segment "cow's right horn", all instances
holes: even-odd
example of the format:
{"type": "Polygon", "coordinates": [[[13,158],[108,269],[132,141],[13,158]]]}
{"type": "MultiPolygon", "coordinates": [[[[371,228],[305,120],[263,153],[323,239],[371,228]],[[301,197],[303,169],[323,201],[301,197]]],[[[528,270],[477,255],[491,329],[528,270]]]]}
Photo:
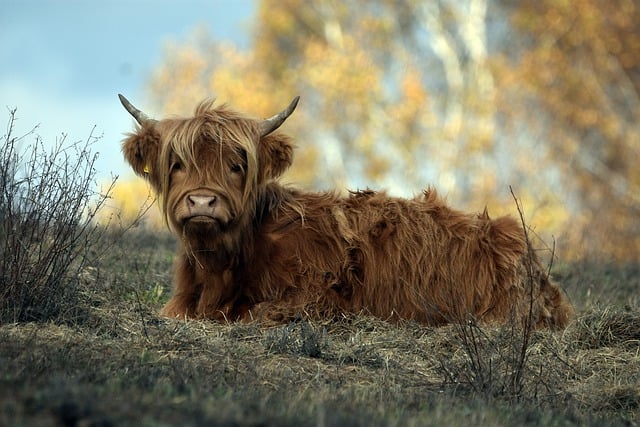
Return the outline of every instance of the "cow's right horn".
{"type": "Polygon", "coordinates": [[[287,108],[274,116],[268,119],[263,120],[260,125],[260,136],[262,137],[267,135],[271,133],[281,126],[286,119],[292,114],[296,107],[298,103],[300,97],[296,96],[292,101],[287,108]]]}
{"type": "Polygon", "coordinates": [[[119,99],[124,107],[135,119],[140,125],[147,123],[155,124],[157,121],[149,118],[147,115],[132,105],[122,94],[118,94],[119,99]]]}

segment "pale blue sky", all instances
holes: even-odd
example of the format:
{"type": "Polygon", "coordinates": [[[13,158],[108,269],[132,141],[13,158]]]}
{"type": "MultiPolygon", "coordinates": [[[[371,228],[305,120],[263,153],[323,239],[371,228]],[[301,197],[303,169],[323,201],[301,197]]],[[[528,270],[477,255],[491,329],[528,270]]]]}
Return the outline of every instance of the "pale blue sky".
{"type": "Polygon", "coordinates": [[[255,9],[255,0],[185,0],[181,1],[151,0],[0,0],[0,107],[0,124],[4,130],[8,117],[7,109],[17,108],[17,133],[24,132],[39,123],[38,132],[46,143],[52,143],[64,132],[68,141],[85,140],[95,124],[95,134],[104,136],[93,148],[100,153],[98,168],[101,177],[107,178],[113,173],[126,176],[129,172],[120,154],[120,142],[124,133],[132,129],[132,119],[120,105],[116,93],[123,93],[138,106],[145,108],[145,85],[152,71],[161,61],[164,46],[168,41],[184,41],[196,28],[205,27],[216,40],[229,40],[244,48],[250,41],[255,9]]]}

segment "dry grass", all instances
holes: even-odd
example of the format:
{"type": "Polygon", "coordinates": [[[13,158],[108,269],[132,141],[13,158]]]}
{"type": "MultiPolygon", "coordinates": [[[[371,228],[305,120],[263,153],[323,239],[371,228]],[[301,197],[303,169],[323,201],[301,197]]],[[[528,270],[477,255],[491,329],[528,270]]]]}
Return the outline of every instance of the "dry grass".
{"type": "MultiPolygon", "coordinates": [[[[157,260],[149,261],[149,255],[138,250],[139,262],[151,269],[118,293],[95,281],[90,287],[116,296],[93,294],[90,315],[75,325],[47,323],[6,324],[0,328],[0,425],[402,425],[619,425],[640,423],[640,308],[617,309],[612,306],[585,311],[563,332],[538,331],[531,335],[521,388],[515,396],[509,385],[513,367],[504,356],[511,354],[512,332],[507,328],[475,328],[477,352],[490,376],[479,381],[460,326],[429,328],[414,323],[392,324],[360,315],[328,323],[300,321],[272,329],[253,324],[223,325],[207,321],[170,321],[154,315],[162,301],[134,297],[154,286],[153,269],[160,267],[157,260]]],[[[157,252],[168,269],[168,247],[157,252]]],[[[105,271],[102,280],[116,280],[105,271]]],[[[138,238],[127,245],[143,244],[138,238]]]]}

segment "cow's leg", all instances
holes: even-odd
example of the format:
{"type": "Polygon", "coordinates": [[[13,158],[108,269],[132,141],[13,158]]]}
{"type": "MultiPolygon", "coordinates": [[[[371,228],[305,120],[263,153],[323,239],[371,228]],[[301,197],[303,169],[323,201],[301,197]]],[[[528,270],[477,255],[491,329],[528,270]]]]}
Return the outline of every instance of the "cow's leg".
{"type": "Polygon", "coordinates": [[[161,315],[166,317],[183,319],[196,317],[194,307],[197,300],[197,295],[176,294],[170,299],[162,309],[160,313],[161,315]]]}
{"type": "Polygon", "coordinates": [[[326,290],[319,288],[314,291],[308,289],[304,291],[290,292],[282,299],[261,302],[244,308],[240,314],[239,318],[243,321],[257,321],[266,325],[272,325],[283,324],[293,320],[302,318],[311,319],[329,319],[337,317],[341,313],[347,313],[352,311],[339,301],[339,299],[332,290],[326,290]]]}
{"type": "Polygon", "coordinates": [[[277,325],[286,323],[296,317],[296,312],[292,308],[282,301],[276,302],[266,301],[268,302],[262,302],[246,308],[239,313],[239,319],[244,322],[252,322],[256,321],[264,325],[277,325]]]}
{"type": "Polygon", "coordinates": [[[173,295],[161,311],[161,315],[174,318],[191,318],[196,317],[196,308],[202,289],[202,285],[198,285],[191,265],[183,254],[176,259],[175,268],[173,295]]]}
{"type": "Polygon", "coordinates": [[[234,313],[234,305],[237,298],[239,289],[233,284],[233,273],[229,270],[225,270],[221,272],[209,271],[204,271],[196,275],[203,284],[199,299],[196,306],[196,315],[203,318],[214,319],[221,321],[232,321],[237,319],[234,313]]]}

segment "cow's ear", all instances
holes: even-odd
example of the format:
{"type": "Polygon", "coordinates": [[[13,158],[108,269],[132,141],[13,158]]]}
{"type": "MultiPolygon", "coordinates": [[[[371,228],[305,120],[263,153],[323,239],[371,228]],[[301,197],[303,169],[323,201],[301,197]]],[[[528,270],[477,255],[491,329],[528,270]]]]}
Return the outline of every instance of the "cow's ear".
{"type": "Polygon", "coordinates": [[[293,155],[294,145],[291,138],[286,135],[279,133],[275,133],[264,136],[260,139],[257,152],[258,156],[259,179],[263,181],[276,178],[280,176],[291,166],[293,159],[293,155]]]}
{"type": "Polygon", "coordinates": [[[127,135],[122,144],[122,149],[125,159],[131,166],[135,173],[150,181],[153,185],[157,187],[158,182],[153,178],[158,176],[157,171],[153,170],[156,166],[159,152],[160,142],[160,135],[153,125],[154,124],[141,126],[133,133],[127,135]]]}

